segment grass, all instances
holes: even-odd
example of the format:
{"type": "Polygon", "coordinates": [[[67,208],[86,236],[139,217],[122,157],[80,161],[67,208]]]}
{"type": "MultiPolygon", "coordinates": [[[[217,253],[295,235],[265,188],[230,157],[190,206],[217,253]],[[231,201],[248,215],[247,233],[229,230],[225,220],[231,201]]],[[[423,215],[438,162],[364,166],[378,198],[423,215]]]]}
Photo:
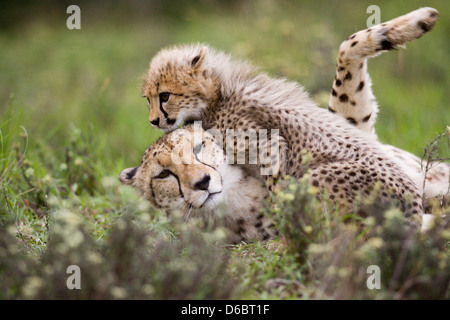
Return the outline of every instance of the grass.
{"type": "MultiPolygon", "coordinates": [[[[148,125],[148,111],[140,93],[141,79],[152,56],[164,45],[200,41],[252,61],[274,76],[284,76],[301,82],[321,105],[325,106],[334,76],[335,58],[340,42],[352,33],[365,27],[367,3],[359,1],[324,2],[233,2],[218,5],[207,1],[182,2],[178,5],[159,3],[128,5],[122,2],[106,11],[99,5],[82,2],[82,30],[72,31],[65,28],[65,9],[38,8],[25,22],[10,25],[0,31],[0,239],[0,298],[194,298],[279,299],[302,298],[424,298],[434,279],[449,283],[442,270],[448,263],[448,230],[437,230],[434,237],[412,240],[412,254],[398,270],[405,270],[406,277],[382,284],[387,289],[377,293],[367,290],[364,284],[352,282],[348,272],[365,280],[364,263],[375,260],[388,272],[396,267],[382,258],[389,250],[392,259],[401,255],[402,241],[391,234],[393,227],[382,218],[373,226],[372,241],[362,241],[360,233],[341,221],[340,216],[323,217],[309,206],[302,214],[315,213],[315,224],[324,231],[307,235],[302,228],[288,228],[298,222],[298,208],[305,208],[305,204],[292,203],[278,195],[279,211],[270,213],[276,217],[285,239],[267,243],[245,244],[225,249],[211,245],[211,239],[220,238],[220,231],[194,232],[195,225],[179,226],[153,210],[129,188],[120,185],[116,178],[121,169],[138,164],[143,152],[161,133],[148,125]],[[67,264],[81,264],[83,270],[98,269],[89,276],[90,289],[77,296],[65,287],[67,264]],[[352,245],[342,255],[342,262],[333,264],[331,250],[341,236],[352,245]],[[62,228],[81,236],[83,242],[70,242],[71,235],[56,232],[62,228]],[[173,267],[169,270],[162,269],[151,261],[160,259],[173,267]],[[398,285],[418,280],[424,287],[412,286],[413,290],[398,285]],[[140,265],[148,267],[148,272],[131,272],[140,265]],[[329,262],[338,269],[329,272],[324,265],[329,262]],[[210,261],[210,267],[205,269],[198,261],[210,261]],[[390,238],[397,249],[386,244],[390,238]],[[124,271],[123,263],[133,267],[124,271]],[[331,282],[342,286],[326,287],[331,282]],[[329,281],[320,281],[326,274],[329,281]],[[72,251],[66,258],[64,250],[72,251]]],[[[450,121],[448,110],[450,68],[447,62],[450,4],[440,1],[379,2],[383,21],[426,5],[437,8],[442,16],[432,32],[398,52],[389,52],[369,62],[369,69],[380,108],[377,131],[382,141],[395,145],[421,156],[427,143],[445,130],[450,121]]],[[[292,187],[295,201],[309,200],[308,190],[292,187]]],[[[435,298],[449,297],[445,292],[432,292],[435,298]]],[[[445,144],[441,144],[441,153],[448,153],[445,144]]],[[[389,221],[397,217],[391,210],[389,221]]]]}

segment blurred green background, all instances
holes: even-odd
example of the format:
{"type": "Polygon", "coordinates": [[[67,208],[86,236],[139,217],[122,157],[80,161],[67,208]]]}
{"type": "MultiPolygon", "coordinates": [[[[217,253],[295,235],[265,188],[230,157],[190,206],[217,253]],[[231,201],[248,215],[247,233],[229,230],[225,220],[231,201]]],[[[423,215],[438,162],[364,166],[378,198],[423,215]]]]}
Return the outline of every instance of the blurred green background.
{"type": "MultiPolygon", "coordinates": [[[[187,225],[172,226],[165,216],[149,210],[148,205],[129,186],[121,186],[117,178],[120,170],[139,164],[144,151],[162,132],[152,129],[148,121],[148,108],[141,96],[142,80],[152,56],[164,46],[183,43],[202,42],[252,62],[271,75],[284,77],[301,82],[321,106],[326,108],[335,74],[335,62],[339,44],[354,32],[366,28],[368,1],[213,1],[209,0],[89,1],[26,1],[2,2],[0,13],[0,250],[0,281],[0,298],[41,297],[38,293],[26,295],[37,279],[50,288],[43,297],[73,297],[65,285],[67,265],[80,265],[90,284],[100,291],[113,275],[117,280],[114,284],[131,290],[107,291],[120,297],[133,297],[133,290],[142,299],[142,282],[155,287],[154,297],[166,297],[158,292],[169,292],[169,297],[222,298],[320,297],[324,282],[348,292],[352,299],[372,294],[383,299],[392,295],[397,299],[397,292],[366,290],[364,284],[357,284],[356,271],[347,278],[355,282],[338,282],[312,270],[318,262],[331,268],[348,265],[349,270],[356,270],[352,261],[335,257],[334,253],[360,257],[353,244],[343,253],[342,237],[329,239],[339,224],[330,221],[326,209],[322,215],[299,208],[298,202],[308,198],[295,195],[295,203],[278,201],[282,209],[279,219],[290,219],[299,213],[308,212],[324,223],[308,242],[325,244],[334,254],[323,254],[300,265],[295,261],[298,253],[266,247],[263,243],[236,246],[224,274],[215,248],[197,240],[183,237],[183,233],[195,235],[187,225]],[[57,225],[64,215],[86,227],[86,241],[39,264],[34,258],[49,257],[74,239],[78,229],[57,225]],[[66,7],[76,3],[81,9],[81,30],[68,30],[66,7]],[[291,289],[272,289],[269,280],[287,279],[291,289]],[[152,240],[143,244],[142,235],[149,230],[152,240]],[[243,294],[228,292],[238,282],[243,294]],[[160,257],[153,243],[165,244],[160,257]],[[92,252],[100,260],[91,265],[92,252]],[[116,270],[116,264],[125,266],[122,273],[116,270]],[[6,232],[15,239],[5,241],[6,232]],[[161,276],[169,281],[160,283],[161,276]]],[[[449,101],[450,1],[376,1],[381,10],[381,21],[386,21],[424,6],[430,6],[439,10],[441,17],[433,31],[401,50],[386,53],[369,62],[369,70],[380,109],[377,131],[382,141],[401,147],[421,156],[427,144],[450,124],[449,101]]],[[[435,248],[427,243],[423,251],[412,249],[411,242],[391,231],[385,240],[386,246],[377,246],[377,253],[362,261],[363,276],[367,265],[375,264],[406,277],[404,282],[394,281],[402,290],[418,279],[418,283],[442,282],[435,274],[447,265],[427,257],[427,253],[444,260],[449,247],[435,248]]],[[[296,247],[303,243],[288,233],[286,238],[296,247]]],[[[423,291],[426,298],[437,286],[430,283],[423,291]]],[[[80,297],[99,298],[88,290],[83,290],[80,297]]],[[[390,291],[389,277],[383,275],[384,286],[390,291]]],[[[362,249],[367,250],[365,238],[358,236],[362,249]]],[[[448,155],[447,143],[441,143],[441,151],[448,155]]],[[[280,221],[278,225],[290,227],[294,224],[280,221]]],[[[325,297],[340,298],[339,294],[325,297]]]]}
{"type": "MultiPolygon", "coordinates": [[[[321,106],[326,106],[335,70],[335,59],[340,42],[354,32],[366,28],[367,8],[374,1],[210,1],[206,0],[186,1],[146,1],[20,1],[2,5],[0,16],[0,121],[4,135],[11,138],[26,130],[28,137],[28,157],[38,153],[43,160],[49,152],[61,160],[75,133],[86,133],[97,152],[90,154],[112,176],[117,176],[120,169],[139,164],[142,153],[161,132],[150,128],[146,103],[141,97],[142,78],[153,55],[166,45],[201,41],[244,59],[248,59],[273,76],[282,76],[301,82],[321,106]],[[72,3],[81,7],[81,30],[69,30],[66,26],[66,9],[72,3]]],[[[424,6],[430,6],[440,10],[440,19],[433,31],[414,43],[408,44],[407,49],[387,53],[369,62],[369,70],[380,109],[377,131],[381,140],[408,150],[420,156],[427,140],[442,132],[450,122],[449,97],[450,1],[376,1],[381,10],[381,21],[385,21],[424,6]]]]}

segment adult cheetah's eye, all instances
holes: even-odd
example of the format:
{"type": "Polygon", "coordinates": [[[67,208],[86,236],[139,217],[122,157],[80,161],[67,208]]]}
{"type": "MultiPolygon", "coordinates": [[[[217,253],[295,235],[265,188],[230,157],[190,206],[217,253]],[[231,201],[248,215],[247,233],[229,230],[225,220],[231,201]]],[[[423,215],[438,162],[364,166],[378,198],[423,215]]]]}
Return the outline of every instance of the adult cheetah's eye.
{"type": "Polygon", "coordinates": [[[147,97],[146,96],[147,103],[149,107],[151,103],[150,104],[150,99],[147,97]]]}
{"type": "Polygon", "coordinates": [[[167,178],[171,173],[171,171],[167,170],[162,170],[164,171],[160,171],[162,172],[157,176],[154,178],[162,179],[167,178]]]}
{"type": "Polygon", "coordinates": [[[168,101],[170,96],[170,93],[166,92],[163,92],[159,94],[160,102],[164,102],[163,103],[168,101]]]}

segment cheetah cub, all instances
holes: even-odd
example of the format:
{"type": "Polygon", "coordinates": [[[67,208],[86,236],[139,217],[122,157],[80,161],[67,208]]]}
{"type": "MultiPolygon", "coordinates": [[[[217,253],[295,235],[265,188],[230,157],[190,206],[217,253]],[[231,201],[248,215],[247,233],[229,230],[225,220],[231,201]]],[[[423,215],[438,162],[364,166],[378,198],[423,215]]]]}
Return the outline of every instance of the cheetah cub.
{"type": "MultiPolygon", "coordinates": [[[[302,165],[303,149],[312,155],[311,168],[311,184],[327,192],[333,201],[346,204],[350,211],[358,194],[367,195],[378,182],[381,186],[383,199],[388,200],[392,197],[399,201],[406,217],[416,216],[420,218],[423,211],[421,195],[418,188],[386,152],[376,139],[356,128],[341,117],[317,106],[299,84],[285,79],[274,79],[243,62],[233,60],[230,56],[202,45],[191,45],[163,49],[152,60],[144,81],[143,94],[147,99],[150,109],[150,121],[154,126],[169,132],[177,128],[180,124],[200,119],[204,130],[215,129],[225,138],[229,129],[252,130],[278,130],[277,142],[278,153],[272,154],[276,170],[262,177],[269,182],[268,186],[269,192],[278,178],[288,174],[298,179],[306,172],[302,165]]],[[[255,143],[257,149],[273,145],[273,140],[269,138],[265,145],[259,145],[259,141],[246,141],[247,152],[252,147],[250,143],[255,143]]],[[[256,166],[260,168],[265,166],[258,157],[256,166]]],[[[227,142],[223,137],[222,145],[227,151],[227,142]]]]}

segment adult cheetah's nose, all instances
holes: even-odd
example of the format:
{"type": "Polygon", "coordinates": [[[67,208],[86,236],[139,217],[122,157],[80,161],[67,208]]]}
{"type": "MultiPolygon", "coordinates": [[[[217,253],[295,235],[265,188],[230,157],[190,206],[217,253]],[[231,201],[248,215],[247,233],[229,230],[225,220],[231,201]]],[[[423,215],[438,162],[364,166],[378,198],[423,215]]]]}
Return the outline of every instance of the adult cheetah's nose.
{"type": "Polygon", "coordinates": [[[199,190],[204,190],[204,191],[208,190],[210,181],[211,180],[210,175],[206,174],[203,178],[194,185],[194,189],[199,190]]]}
{"type": "Polygon", "coordinates": [[[150,123],[155,126],[159,126],[160,120],[161,119],[157,118],[153,120],[150,120],[150,123]]]}

